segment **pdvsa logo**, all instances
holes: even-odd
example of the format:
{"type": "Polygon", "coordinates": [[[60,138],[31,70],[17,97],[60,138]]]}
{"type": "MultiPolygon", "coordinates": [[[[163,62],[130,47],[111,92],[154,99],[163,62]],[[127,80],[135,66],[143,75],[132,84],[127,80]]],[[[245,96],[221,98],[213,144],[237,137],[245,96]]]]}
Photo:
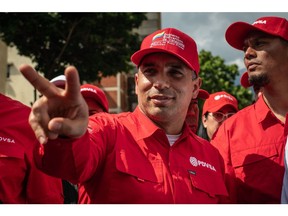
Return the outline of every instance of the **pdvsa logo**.
{"type": "Polygon", "coordinates": [[[0,136],[0,142],[14,143],[15,143],[15,140],[13,138],[9,138],[0,136]]]}
{"type": "Polygon", "coordinates": [[[191,165],[195,167],[200,166],[205,167],[216,172],[216,170],[214,166],[206,162],[199,160],[195,157],[191,156],[189,160],[190,160],[191,165]]]}
{"type": "Polygon", "coordinates": [[[233,101],[233,98],[231,96],[223,94],[219,95],[216,95],[214,98],[214,100],[220,100],[222,98],[226,98],[232,101],[233,101]]]}
{"type": "Polygon", "coordinates": [[[259,20],[255,21],[252,25],[262,24],[266,24],[266,20],[259,20]]]}

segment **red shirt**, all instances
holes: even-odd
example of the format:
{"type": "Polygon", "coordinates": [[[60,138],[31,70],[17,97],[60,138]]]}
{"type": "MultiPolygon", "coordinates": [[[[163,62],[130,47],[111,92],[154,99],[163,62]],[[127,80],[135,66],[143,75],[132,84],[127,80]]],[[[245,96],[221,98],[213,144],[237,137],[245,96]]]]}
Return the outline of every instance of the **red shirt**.
{"type": "Polygon", "coordinates": [[[86,203],[211,203],[218,203],[221,196],[228,196],[224,182],[224,166],[223,161],[217,149],[208,142],[196,136],[185,123],[183,133],[171,148],[164,131],[158,127],[137,108],[133,113],[123,113],[115,115],[100,113],[90,117],[89,128],[87,133],[79,139],[71,141],[67,139],[50,140],[47,144],[41,147],[45,155],[37,154],[37,164],[46,172],[59,177],[67,179],[73,183],[79,183],[79,203],[86,203]]]}
{"type": "Polygon", "coordinates": [[[284,151],[287,133],[284,129],[284,124],[279,121],[270,110],[265,103],[262,96],[255,103],[243,109],[227,120],[220,126],[211,143],[218,148],[224,159],[226,168],[226,172],[230,174],[231,196],[237,196],[237,203],[280,203],[282,183],[284,172],[284,151]],[[233,191],[233,184],[236,188],[236,195],[233,191]],[[233,177],[235,174],[236,178],[233,177]]]}
{"type": "Polygon", "coordinates": [[[33,159],[33,148],[36,141],[35,136],[28,122],[28,118],[30,111],[29,107],[22,104],[5,96],[0,94],[0,114],[1,118],[0,131],[0,202],[8,204],[11,203],[19,204],[30,203],[63,203],[62,184],[61,180],[48,176],[36,168],[33,159]]]}

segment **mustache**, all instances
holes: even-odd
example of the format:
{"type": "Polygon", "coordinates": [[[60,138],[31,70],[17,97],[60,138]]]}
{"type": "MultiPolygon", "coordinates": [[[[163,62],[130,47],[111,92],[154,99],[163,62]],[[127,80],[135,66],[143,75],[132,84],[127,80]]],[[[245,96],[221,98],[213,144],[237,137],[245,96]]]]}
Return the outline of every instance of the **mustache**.
{"type": "Polygon", "coordinates": [[[148,95],[148,98],[151,99],[173,99],[175,98],[175,94],[172,92],[168,90],[151,90],[148,95]]]}

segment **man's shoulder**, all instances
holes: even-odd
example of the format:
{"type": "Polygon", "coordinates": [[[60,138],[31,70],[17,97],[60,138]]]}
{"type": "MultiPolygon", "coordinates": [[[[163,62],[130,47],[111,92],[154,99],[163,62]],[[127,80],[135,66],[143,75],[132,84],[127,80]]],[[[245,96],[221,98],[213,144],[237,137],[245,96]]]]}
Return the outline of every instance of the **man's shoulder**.
{"type": "Polygon", "coordinates": [[[218,151],[209,141],[197,135],[194,135],[193,137],[199,144],[202,148],[210,149],[212,151],[218,151]]]}
{"type": "Polygon", "coordinates": [[[247,121],[244,119],[251,119],[251,114],[252,116],[254,112],[255,114],[255,108],[254,104],[247,106],[240,110],[232,116],[225,120],[226,121],[222,124],[229,125],[238,124],[240,122],[247,121]]]}

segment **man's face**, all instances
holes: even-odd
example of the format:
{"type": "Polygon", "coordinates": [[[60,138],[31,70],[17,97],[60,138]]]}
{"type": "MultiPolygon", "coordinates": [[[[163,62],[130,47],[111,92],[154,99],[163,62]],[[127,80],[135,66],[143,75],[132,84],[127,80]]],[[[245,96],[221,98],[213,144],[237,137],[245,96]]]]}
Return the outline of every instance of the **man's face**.
{"type": "Polygon", "coordinates": [[[288,43],[286,43],[278,37],[271,36],[267,34],[260,32],[252,32],[246,39],[244,42],[244,46],[243,48],[245,56],[244,57],[244,62],[248,72],[249,76],[249,80],[252,85],[264,86],[273,80],[273,84],[287,79],[288,71],[288,43]]]}
{"type": "Polygon", "coordinates": [[[217,120],[216,116],[222,113],[224,115],[236,113],[235,108],[234,109],[231,105],[227,105],[223,107],[216,112],[212,113],[210,112],[209,111],[207,116],[205,115],[202,116],[202,121],[203,125],[206,129],[207,130],[207,134],[210,140],[211,140],[214,134],[220,126],[228,117],[229,116],[222,117],[221,116],[222,120],[217,120]]]}
{"type": "Polygon", "coordinates": [[[183,125],[187,112],[192,97],[196,97],[201,83],[197,77],[193,82],[192,77],[193,71],[186,66],[183,62],[176,57],[172,55],[164,53],[156,53],[145,56],[143,59],[138,72],[135,76],[136,87],[136,93],[138,96],[138,103],[141,110],[154,122],[159,125],[170,123],[172,122],[176,124],[183,125]]]}

